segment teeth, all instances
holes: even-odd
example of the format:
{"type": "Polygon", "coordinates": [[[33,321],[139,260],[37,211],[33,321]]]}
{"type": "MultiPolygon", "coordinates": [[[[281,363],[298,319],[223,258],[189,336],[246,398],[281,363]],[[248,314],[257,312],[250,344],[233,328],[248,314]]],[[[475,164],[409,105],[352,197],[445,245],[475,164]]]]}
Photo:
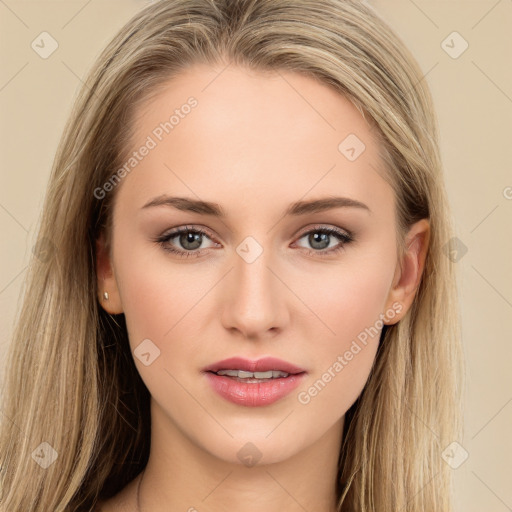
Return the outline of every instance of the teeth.
{"type": "Polygon", "coordinates": [[[240,370],[220,370],[215,373],[221,376],[226,376],[235,377],[243,379],[250,379],[254,378],[259,379],[267,379],[284,377],[288,377],[288,373],[276,370],[271,370],[264,372],[252,372],[240,370]]]}

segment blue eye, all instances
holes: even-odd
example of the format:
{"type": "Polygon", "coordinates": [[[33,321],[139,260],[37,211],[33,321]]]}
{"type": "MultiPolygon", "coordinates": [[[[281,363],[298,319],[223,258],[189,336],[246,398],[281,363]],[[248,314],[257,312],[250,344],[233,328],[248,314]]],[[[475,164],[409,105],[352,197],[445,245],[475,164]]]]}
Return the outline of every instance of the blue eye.
{"type": "MultiPolygon", "coordinates": [[[[205,248],[199,249],[203,243],[204,238],[211,239],[209,233],[200,228],[189,226],[182,226],[154,240],[162,246],[164,250],[180,257],[196,257],[200,256],[205,248]],[[176,238],[179,244],[183,249],[176,248],[176,242],[171,242],[176,238]]],[[[299,238],[299,240],[306,237],[308,242],[314,249],[305,248],[310,255],[318,255],[322,256],[337,253],[343,249],[343,247],[354,240],[353,235],[347,231],[343,231],[336,228],[322,226],[318,226],[302,234],[299,238]],[[333,238],[337,239],[338,243],[334,247],[329,247],[333,238]]]]}

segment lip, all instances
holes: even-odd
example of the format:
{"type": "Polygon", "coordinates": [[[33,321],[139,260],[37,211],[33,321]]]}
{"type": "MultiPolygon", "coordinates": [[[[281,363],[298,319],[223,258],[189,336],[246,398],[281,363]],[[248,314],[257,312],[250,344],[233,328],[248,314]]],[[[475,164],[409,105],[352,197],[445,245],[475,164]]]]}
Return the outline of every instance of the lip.
{"type": "Polygon", "coordinates": [[[221,370],[227,370],[231,369],[248,371],[253,372],[262,372],[272,370],[279,370],[291,374],[297,374],[305,372],[306,370],[286,361],[272,357],[265,357],[258,360],[251,360],[241,357],[233,357],[231,358],[225,359],[203,368],[202,372],[215,372],[221,370]]]}
{"type": "Polygon", "coordinates": [[[234,357],[217,362],[202,369],[213,390],[223,398],[235,404],[250,407],[256,407],[269,405],[285,397],[299,385],[307,373],[304,369],[293,364],[273,357],[267,357],[257,360],[250,360],[239,357],[234,357]],[[213,372],[229,369],[235,369],[253,372],[262,372],[272,370],[278,370],[288,373],[289,376],[258,383],[243,382],[226,376],[220,376],[213,372]]]}

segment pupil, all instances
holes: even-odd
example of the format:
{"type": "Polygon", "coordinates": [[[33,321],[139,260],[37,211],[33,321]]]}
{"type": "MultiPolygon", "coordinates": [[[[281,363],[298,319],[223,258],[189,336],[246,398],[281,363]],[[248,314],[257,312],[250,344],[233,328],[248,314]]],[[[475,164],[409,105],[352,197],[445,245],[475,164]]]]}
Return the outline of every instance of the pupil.
{"type": "Polygon", "coordinates": [[[321,233],[317,232],[309,236],[313,238],[310,241],[311,245],[316,248],[322,249],[328,246],[329,245],[328,238],[330,235],[326,233],[321,233]],[[318,243],[322,244],[321,245],[320,248],[314,245],[318,243]]]}
{"type": "Polygon", "coordinates": [[[196,233],[188,232],[184,234],[183,234],[180,240],[181,243],[184,248],[189,249],[191,250],[196,249],[201,245],[201,238],[202,234],[200,233],[196,233]],[[187,245],[192,243],[192,246],[187,245]],[[196,242],[195,244],[194,246],[194,242],[196,242]]]}

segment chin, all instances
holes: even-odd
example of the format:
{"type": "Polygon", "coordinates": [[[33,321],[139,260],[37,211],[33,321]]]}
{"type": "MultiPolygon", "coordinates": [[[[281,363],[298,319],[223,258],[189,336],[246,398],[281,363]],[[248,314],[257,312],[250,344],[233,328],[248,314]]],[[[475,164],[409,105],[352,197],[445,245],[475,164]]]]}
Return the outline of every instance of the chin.
{"type": "Polygon", "coordinates": [[[264,434],[260,429],[252,431],[249,427],[239,431],[231,431],[234,438],[225,436],[221,439],[213,439],[218,442],[212,443],[212,439],[210,438],[205,448],[215,457],[228,463],[242,465],[248,467],[252,467],[256,465],[280,463],[289,459],[299,452],[304,448],[299,442],[299,439],[295,438],[288,432],[283,432],[279,434],[276,432],[269,434],[276,427],[275,423],[272,428],[265,430],[264,434]]]}

